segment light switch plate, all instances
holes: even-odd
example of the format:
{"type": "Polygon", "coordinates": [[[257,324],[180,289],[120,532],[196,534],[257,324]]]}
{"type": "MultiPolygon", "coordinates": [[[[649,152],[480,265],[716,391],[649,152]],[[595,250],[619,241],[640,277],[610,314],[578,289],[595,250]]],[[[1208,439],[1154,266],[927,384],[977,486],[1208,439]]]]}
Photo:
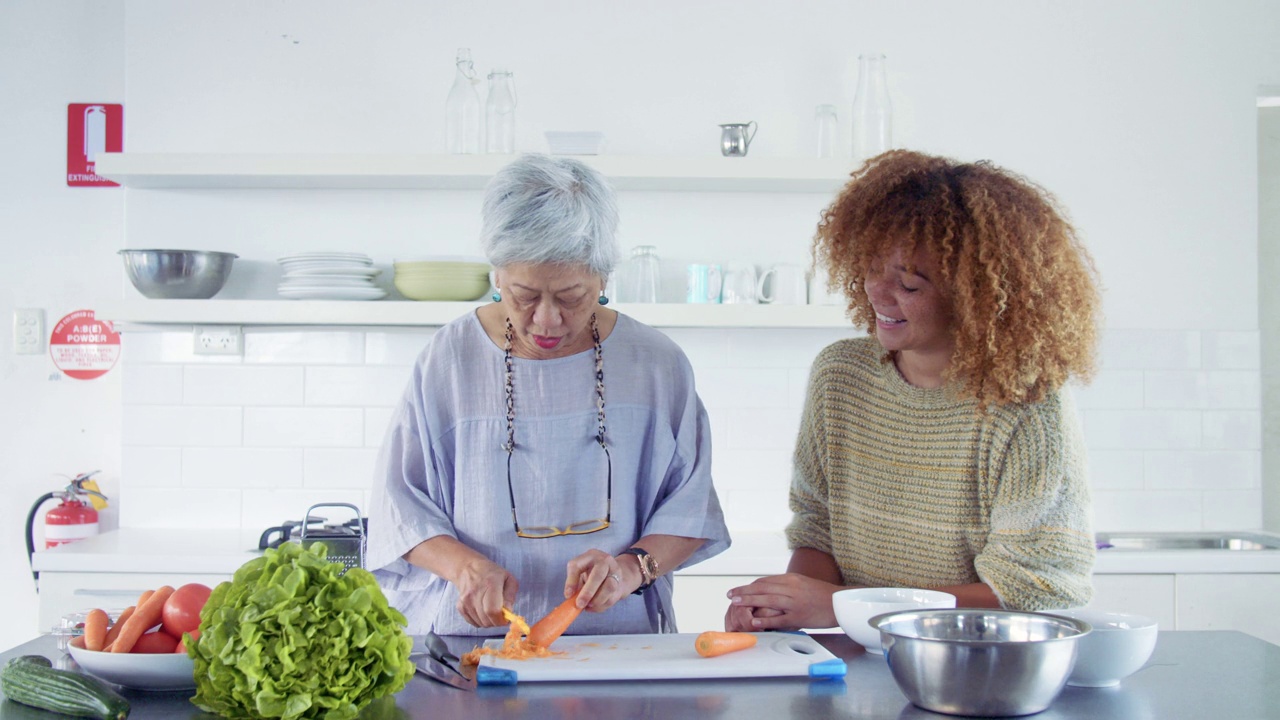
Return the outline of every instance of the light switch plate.
{"type": "Polygon", "coordinates": [[[20,355],[41,354],[45,346],[45,314],[43,309],[34,308],[19,308],[14,310],[13,331],[14,353],[20,355]]]}

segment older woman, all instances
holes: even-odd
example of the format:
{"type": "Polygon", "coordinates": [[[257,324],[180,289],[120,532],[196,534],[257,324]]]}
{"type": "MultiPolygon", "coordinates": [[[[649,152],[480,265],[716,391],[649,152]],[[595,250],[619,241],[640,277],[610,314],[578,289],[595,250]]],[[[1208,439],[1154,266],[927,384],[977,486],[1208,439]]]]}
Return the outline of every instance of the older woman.
{"type": "Polygon", "coordinates": [[[482,244],[495,271],[495,301],[440,328],[420,356],[381,450],[370,520],[367,563],[415,633],[494,634],[506,606],[535,621],[570,596],[586,611],[570,628],[575,634],[674,632],[671,572],[721,552],[730,542],[712,480],[709,423],[686,356],[668,337],[606,307],[604,285],[619,256],[616,204],[611,190],[599,174],[575,160],[529,155],[502,169],[489,184],[483,204],[482,244]]]}
{"type": "Polygon", "coordinates": [[[827,627],[835,625],[831,595],[845,587],[884,586],[932,588],[954,593],[959,605],[1033,610],[1085,604],[1091,597],[1091,571],[1095,553],[1081,434],[1064,384],[1070,376],[1090,376],[1099,302],[1091,260],[1048,193],[1020,177],[986,163],[961,163],[908,151],[893,151],[868,161],[825,212],[818,230],[814,253],[830,270],[830,279],[847,293],[853,322],[868,329],[869,337],[836,342],[814,361],[794,461],[791,501],[794,517],[786,532],[792,554],[788,572],[730,590],[729,629],[827,627]]]}

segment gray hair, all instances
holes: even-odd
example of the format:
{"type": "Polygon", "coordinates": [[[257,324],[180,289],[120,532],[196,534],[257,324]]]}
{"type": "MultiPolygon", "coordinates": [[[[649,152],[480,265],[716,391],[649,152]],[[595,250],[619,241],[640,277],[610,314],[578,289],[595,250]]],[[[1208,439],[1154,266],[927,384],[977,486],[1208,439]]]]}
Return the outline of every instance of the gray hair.
{"type": "Polygon", "coordinates": [[[581,264],[603,277],[608,277],[619,260],[620,250],[616,235],[618,213],[614,192],[600,173],[577,160],[528,153],[499,170],[487,186],[482,207],[481,245],[490,263],[498,268],[519,263],[581,264]]]}

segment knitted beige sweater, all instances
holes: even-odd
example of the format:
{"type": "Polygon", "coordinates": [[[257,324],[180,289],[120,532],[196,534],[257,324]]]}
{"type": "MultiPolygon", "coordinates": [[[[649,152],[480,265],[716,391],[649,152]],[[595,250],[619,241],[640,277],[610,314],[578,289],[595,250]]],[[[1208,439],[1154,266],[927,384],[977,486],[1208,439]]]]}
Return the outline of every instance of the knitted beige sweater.
{"type": "Polygon", "coordinates": [[[1081,433],[1066,393],[1056,393],[1040,403],[993,407],[980,416],[973,400],[960,400],[943,389],[917,389],[903,380],[874,337],[840,341],[824,349],[813,364],[795,457],[790,504],[795,516],[786,531],[790,548],[808,547],[833,555],[847,585],[926,588],[983,581],[992,587],[1005,608],[1031,610],[1084,605],[1092,596],[1091,573],[1095,551],[1081,433]]]}

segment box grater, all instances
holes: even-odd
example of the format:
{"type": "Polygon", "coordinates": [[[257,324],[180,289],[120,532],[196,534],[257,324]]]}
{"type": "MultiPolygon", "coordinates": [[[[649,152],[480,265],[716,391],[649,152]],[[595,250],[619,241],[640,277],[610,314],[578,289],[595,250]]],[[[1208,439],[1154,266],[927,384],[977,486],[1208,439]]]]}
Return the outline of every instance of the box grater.
{"type": "Polygon", "coordinates": [[[338,507],[350,509],[355,515],[354,521],[346,524],[327,524],[319,528],[310,527],[310,522],[303,522],[298,540],[303,547],[307,547],[316,542],[323,542],[328,549],[327,557],[328,561],[342,563],[345,569],[364,566],[365,536],[365,528],[364,521],[357,506],[347,503],[319,503],[311,506],[304,517],[311,519],[315,509],[325,507],[338,507]]]}

